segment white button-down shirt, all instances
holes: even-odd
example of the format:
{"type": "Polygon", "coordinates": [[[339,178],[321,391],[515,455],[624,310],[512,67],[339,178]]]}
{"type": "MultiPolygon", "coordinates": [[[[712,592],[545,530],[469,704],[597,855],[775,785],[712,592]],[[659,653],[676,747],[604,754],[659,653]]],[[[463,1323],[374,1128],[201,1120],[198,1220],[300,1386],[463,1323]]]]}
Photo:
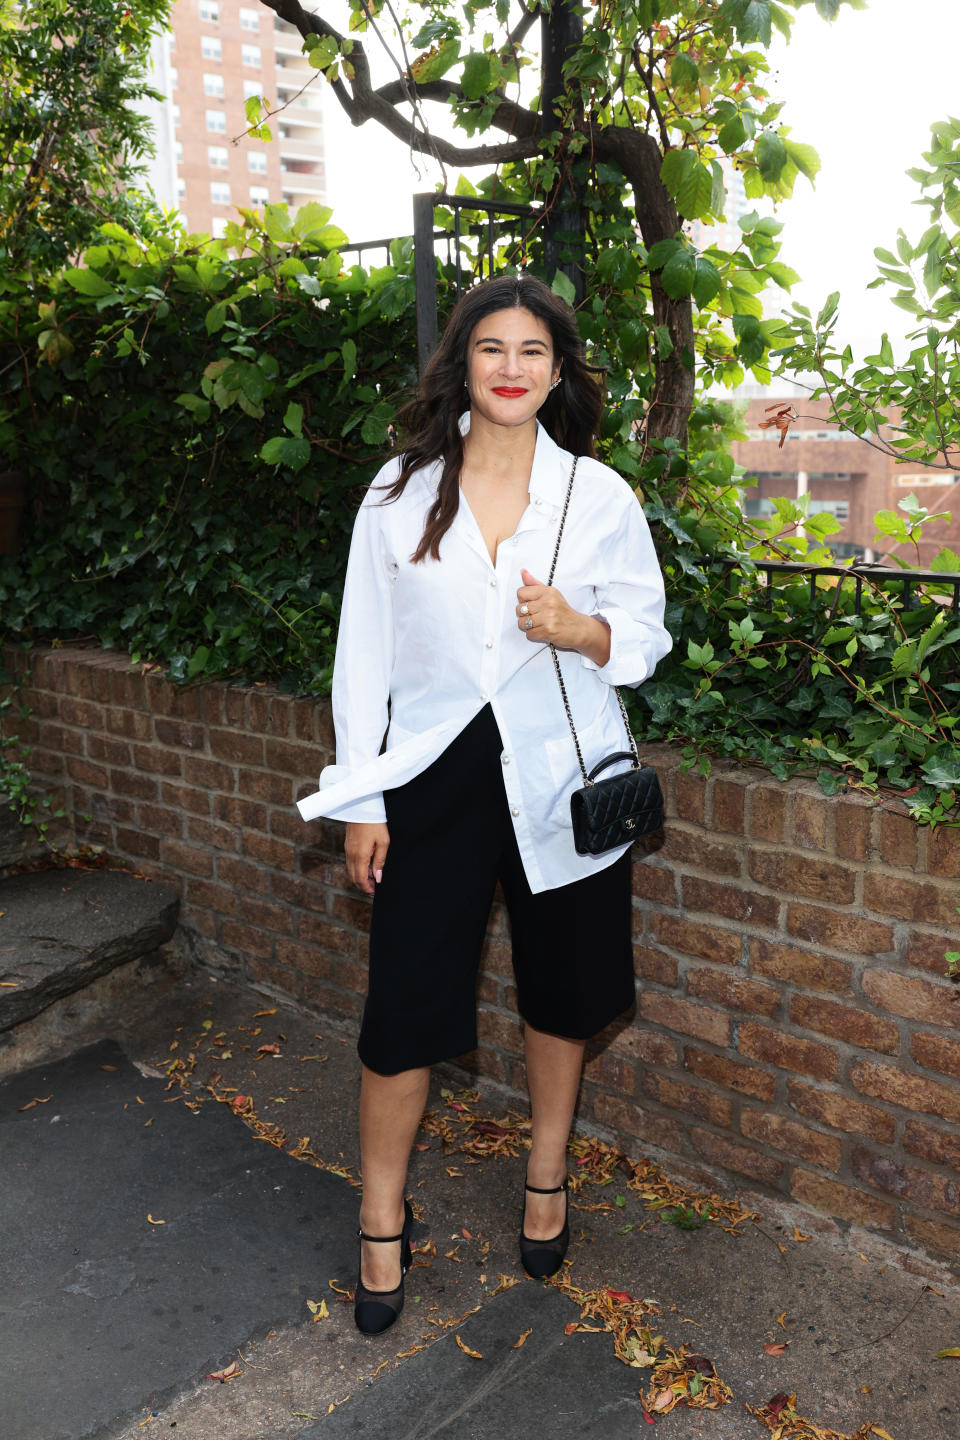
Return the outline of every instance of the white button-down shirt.
{"type": "MultiPolygon", "coordinates": [[[[382,503],[399,470],[396,458],[382,468],[358,511],[349,556],[333,680],[336,763],[322,771],[319,791],[298,803],[304,820],[322,816],[362,822],[384,822],[383,790],[403,785],[430,766],[487,702],[492,706],[503,744],[501,770],[507,802],[528,883],[533,893],[567,884],[615,861],[627,846],[597,857],[577,855],[573,841],[568,797],[583,783],[548,645],[528,640],[518,627],[515,610],[523,567],[546,584],[573,459],[539,425],[526,509],[514,535],[499,543],[495,565],[463,493],[454,522],[441,541],[440,558],[411,563],[441,474],[440,462],[414,473],[398,501],[382,503]]],[[[642,507],[620,475],[594,459],[579,462],[553,584],[574,609],[606,620],[611,632],[610,658],[602,668],[573,650],[557,652],[587,769],[609,754],[628,747],[613,686],[641,684],[672,645],[663,625],[665,590],[642,507]]]]}

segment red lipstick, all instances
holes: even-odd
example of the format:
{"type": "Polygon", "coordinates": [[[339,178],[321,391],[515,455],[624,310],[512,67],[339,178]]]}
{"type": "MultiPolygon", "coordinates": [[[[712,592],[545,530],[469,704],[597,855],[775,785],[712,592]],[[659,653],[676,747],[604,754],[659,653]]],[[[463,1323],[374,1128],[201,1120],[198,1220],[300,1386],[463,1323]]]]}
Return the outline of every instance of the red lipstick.
{"type": "Polygon", "coordinates": [[[502,386],[493,388],[493,393],[504,398],[519,398],[527,393],[525,388],[502,386]]]}

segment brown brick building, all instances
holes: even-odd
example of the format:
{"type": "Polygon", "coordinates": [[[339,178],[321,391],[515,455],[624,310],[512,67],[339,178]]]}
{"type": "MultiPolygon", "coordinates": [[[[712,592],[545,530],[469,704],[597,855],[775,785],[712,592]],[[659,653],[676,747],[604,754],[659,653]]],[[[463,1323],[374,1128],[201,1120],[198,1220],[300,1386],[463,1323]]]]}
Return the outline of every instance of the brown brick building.
{"type": "Polygon", "coordinates": [[[829,511],[844,527],[829,542],[838,558],[880,559],[891,553],[926,568],[945,544],[960,554],[960,475],[911,464],[897,465],[889,455],[842,429],[829,416],[829,401],[768,394],[750,401],[744,423],[750,438],[733,446],[735,458],[757,482],[746,491],[745,513],[761,516],[771,513],[773,497],[810,493],[810,513],[829,511]],[[911,546],[875,544],[874,514],[881,509],[896,510],[898,502],[912,492],[930,512],[952,511],[951,519],[932,523],[926,530],[918,558],[911,546]],[[773,404],[793,405],[801,417],[792,424],[781,449],[779,430],[759,428],[773,404]]]}

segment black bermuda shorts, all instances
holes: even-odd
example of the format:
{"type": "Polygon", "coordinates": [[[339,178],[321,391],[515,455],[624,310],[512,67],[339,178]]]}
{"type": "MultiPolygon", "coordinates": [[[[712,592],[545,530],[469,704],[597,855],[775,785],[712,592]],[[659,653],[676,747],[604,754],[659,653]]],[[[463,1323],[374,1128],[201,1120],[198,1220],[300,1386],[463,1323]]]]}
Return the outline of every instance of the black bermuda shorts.
{"type": "Polygon", "coordinates": [[[519,1013],[534,1028],[571,1039],[588,1039],[635,1003],[631,932],[631,852],[609,866],[573,883],[532,895],[525,877],[506,800],[501,767],[502,740],[491,708],[486,706],[427,770],[403,786],[384,792],[390,848],[374,898],[370,937],[369,986],[358,1045],[360,1059],[373,1071],[387,1075],[461,1055],[477,1047],[476,977],[492,899],[499,879],[509,914],[519,1013]]]}

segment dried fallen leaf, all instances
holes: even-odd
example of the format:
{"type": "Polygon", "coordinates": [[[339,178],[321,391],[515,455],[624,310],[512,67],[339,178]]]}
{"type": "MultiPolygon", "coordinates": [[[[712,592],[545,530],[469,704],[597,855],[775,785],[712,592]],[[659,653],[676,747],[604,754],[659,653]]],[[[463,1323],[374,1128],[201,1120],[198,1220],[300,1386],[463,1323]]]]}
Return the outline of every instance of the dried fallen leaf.
{"type": "Polygon", "coordinates": [[[777,1322],[782,1328],[786,1329],[785,1323],[787,1312],[784,1312],[778,1317],[777,1322]]]}
{"type": "Polygon", "coordinates": [[[21,1111],[27,1111],[39,1104],[46,1104],[53,1098],[52,1094],[45,1097],[35,1097],[28,1102],[23,1106],[18,1108],[21,1111]]]}
{"type": "Polygon", "coordinates": [[[579,1321],[571,1321],[566,1324],[564,1328],[564,1334],[569,1335],[575,1333],[579,1328],[579,1321]]]}
{"type": "Polygon", "coordinates": [[[936,1358],[960,1358],[960,1347],[951,1347],[937,1352],[936,1358]]]}
{"type": "Polygon", "coordinates": [[[522,1333],[518,1339],[511,1348],[521,1348],[525,1343],[532,1332],[532,1329],[528,1329],[522,1333]]]}
{"type": "Polygon", "coordinates": [[[794,1229],[793,1238],[796,1243],[802,1243],[808,1241],[812,1238],[811,1235],[801,1232],[795,1225],[794,1229]]]}
{"type": "Polygon", "coordinates": [[[257,1054],[268,1054],[274,1056],[279,1056],[281,1052],[279,1045],[272,1043],[264,1043],[257,1048],[257,1054]]]}
{"type": "Polygon", "coordinates": [[[99,1067],[102,1071],[112,1072],[116,1072],[118,1068],[117,1066],[109,1064],[104,1064],[99,1067]]]}
{"type": "Polygon", "coordinates": [[[166,1221],[161,1219],[154,1219],[151,1213],[148,1212],[147,1219],[150,1224],[157,1226],[166,1224],[166,1221]]]}
{"type": "Polygon", "coordinates": [[[464,1353],[472,1358],[481,1359],[483,1358],[482,1354],[466,1345],[462,1340],[458,1333],[455,1337],[458,1348],[464,1353]]]}
{"type": "Polygon", "coordinates": [[[20,982],[0,982],[0,988],[19,988],[20,982]]]}
{"type": "Polygon", "coordinates": [[[326,1301],[327,1300],[323,1299],[318,1302],[310,1300],[306,1302],[315,1322],[329,1318],[329,1312],[326,1301]]]}
{"type": "Polygon", "coordinates": [[[473,1236],[469,1230],[464,1227],[461,1227],[460,1233],[463,1238],[468,1240],[472,1240],[473,1236]]]}
{"type": "Polygon", "coordinates": [[[230,1365],[220,1370],[213,1372],[208,1372],[205,1378],[209,1378],[223,1383],[232,1379],[238,1377],[244,1373],[238,1361],[233,1361],[230,1365]]]}
{"type": "Polygon", "coordinates": [[[768,1354],[774,1356],[782,1355],[788,1347],[788,1342],[779,1342],[777,1343],[767,1343],[763,1345],[763,1350],[768,1354]]]}
{"type": "Polygon", "coordinates": [[[273,1015],[277,1013],[277,1008],[265,1009],[254,1013],[253,1018],[259,1018],[273,1015]]]}

